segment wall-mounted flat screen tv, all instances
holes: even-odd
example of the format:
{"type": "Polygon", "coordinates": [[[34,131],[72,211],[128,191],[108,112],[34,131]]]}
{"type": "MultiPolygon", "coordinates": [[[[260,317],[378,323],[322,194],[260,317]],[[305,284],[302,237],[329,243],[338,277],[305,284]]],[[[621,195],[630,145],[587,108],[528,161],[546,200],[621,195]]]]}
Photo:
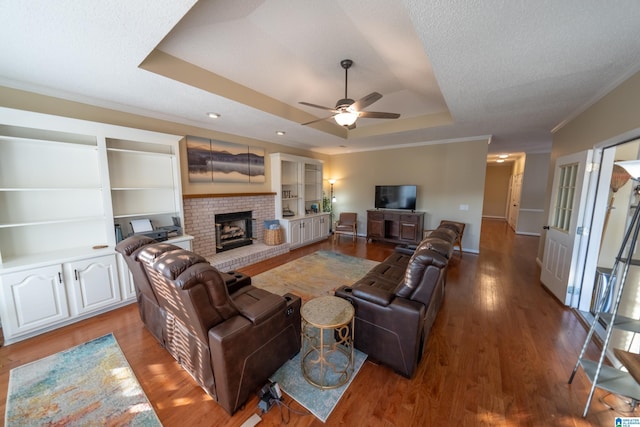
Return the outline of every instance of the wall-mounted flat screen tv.
{"type": "Polygon", "coordinates": [[[393,209],[416,210],[416,185],[377,185],[375,188],[375,209],[393,209]]]}

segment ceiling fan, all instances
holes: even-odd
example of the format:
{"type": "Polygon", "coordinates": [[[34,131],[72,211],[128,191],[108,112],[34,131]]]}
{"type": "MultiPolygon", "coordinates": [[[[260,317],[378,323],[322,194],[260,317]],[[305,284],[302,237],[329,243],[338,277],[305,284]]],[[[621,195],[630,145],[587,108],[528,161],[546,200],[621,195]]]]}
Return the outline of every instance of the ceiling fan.
{"type": "Polygon", "coordinates": [[[356,101],[347,97],[348,77],[348,69],[353,65],[353,61],[349,59],[344,59],[339,63],[345,71],[345,94],[344,98],[337,101],[335,108],[326,107],[306,102],[299,102],[300,104],[325,110],[331,111],[333,115],[301,124],[306,125],[332,118],[340,125],[351,129],[355,128],[355,122],[360,117],[366,118],[395,119],[399,118],[400,114],[394,113],[361,111],[365,108],[382,98],[381,93],[373,92],[356,101]]]}

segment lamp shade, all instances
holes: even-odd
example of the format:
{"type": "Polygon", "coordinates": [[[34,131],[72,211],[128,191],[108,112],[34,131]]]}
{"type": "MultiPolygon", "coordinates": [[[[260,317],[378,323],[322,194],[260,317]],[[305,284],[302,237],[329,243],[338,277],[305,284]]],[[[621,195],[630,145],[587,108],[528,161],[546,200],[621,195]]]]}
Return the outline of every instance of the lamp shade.
{"type": "Polygon", "coordinates": [[[340,125],[343,126],[351,126],[356,121],[358,117],[358,113],[356,112],[351,111],[347,110],[343,110],[343,111],[334,116],[335,121],[340,125]]]}
{"type": "Polygon", "coordinates": [[[631,160],[627,161],[619,161],[614,163],[623,168],[630,174],[632,178],[637,180],[640,179],[640,160],[631,160]]]}

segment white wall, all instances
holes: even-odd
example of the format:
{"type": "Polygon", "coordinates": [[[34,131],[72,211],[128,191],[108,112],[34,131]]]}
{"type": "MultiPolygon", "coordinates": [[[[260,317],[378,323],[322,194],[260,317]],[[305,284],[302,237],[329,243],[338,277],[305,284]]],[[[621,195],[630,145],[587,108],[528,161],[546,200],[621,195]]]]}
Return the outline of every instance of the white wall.
{"type": "Polygon", "coordinates": [[[334,205],[336,215],[343,211],[358,212],[358,234],[366,234],[366,211],[374,207],[374,185],[417,184],[417,210],[425,212],[425,229],[436,227],[443,218],[466,223],[463,245],[464,250],[479,252],[479,240],[483,205],[488,141],[484,139],[470,141],[378,151],[362,152],[332,156],[325,174],[326,179],[336,179],[335,194],[337,201],[334,205]]]}

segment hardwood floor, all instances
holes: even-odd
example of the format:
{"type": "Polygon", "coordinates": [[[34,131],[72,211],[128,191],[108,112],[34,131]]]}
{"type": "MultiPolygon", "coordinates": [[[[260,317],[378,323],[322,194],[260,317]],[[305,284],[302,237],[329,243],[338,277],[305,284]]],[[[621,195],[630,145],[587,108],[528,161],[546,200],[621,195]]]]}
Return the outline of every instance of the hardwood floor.
{"type": "MultiPolygon", "coordinates": [[[[614,426],[614,418],[619,415],[598,400],[606,394],[597,389],[587,417],[581,418],[590,385],[581,369],[570,386],[567,382],[586,334],[585,329],[573,312],[565,308],[541,286],[535,258],[538,246],[538,237],[515,235],[503,221],[485,220],[481,230],[481,254],[454,254],[450,267],[444,304],[437,317],[426,347],[426,353],[414,378],[409,381],[385,367],[366,362],[325,425],[410,426],[614,426]]],[[[0,348],[0,405],[4,411],[10,369],[108,333],[113,332],[164,426],[239,426],[257,410],[257,397],[252,397],[241,410],[231,417],[200,389],[143,327],[135,305],[131,305],[19,343],[0,348]]],[[[343,237],[336,245],[329,240],[241,269],[251,276],[320,249],[334,250],[351,255],[382,261],[393,249],[394,245],[366,243],[361,237],[356,244],[343,237]]],[[[291,426],[323,426],[322,422],[310,415],[288,414],[276,407],[262,417],[261,427],[281,425],[287,420],[291,426]]],[[[609,395],[606,402],[623,409],[628,409],[623,400],[609,395]]],[[[304,410],[287,396],[284,400],[296,411],[304,410]]],[[[599,351],[593,345],[589,350],[591,358],[595,358],[599,351]]]]}

